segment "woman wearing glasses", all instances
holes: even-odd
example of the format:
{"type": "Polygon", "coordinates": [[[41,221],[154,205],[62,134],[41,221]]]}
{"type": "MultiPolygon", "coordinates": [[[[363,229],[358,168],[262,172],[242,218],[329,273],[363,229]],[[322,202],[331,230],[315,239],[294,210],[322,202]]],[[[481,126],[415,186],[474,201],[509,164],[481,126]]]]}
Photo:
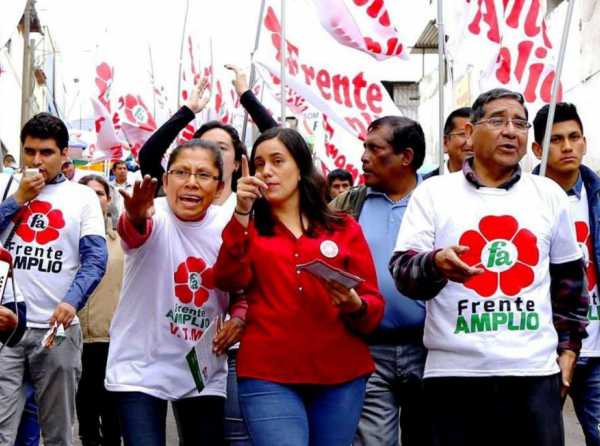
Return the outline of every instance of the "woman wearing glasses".
{"type": "Polygon", "coordinates": [[[312,445],[345,446],[351,444],[360,416],[367,378],[374,368],[366,343],[360,336],[375,329],[383,315],[383,300],[378,291],[372,258],[360,227],[353,219],[331,212],[325,202],[325,181],[316,171],[308,148],[300,133],[290,129],[275,128],[264,132],[255,142],[249,166],[245,157],[242,161],[242,178],[238,181],[236,213],[223,232],[223,244],[215,269],[216,285],[227,290],[244,289],[248,304],[248,315],[238,357],[238,390],[243,413],[254,446],[289,445],[312,445]],[[333,282],[326,282],[302,270],[297,266],[318,259],[365,279],[353,290],[333,282]]]}
{"type": "MultiPolygon", "coordinates": [[[[219,370],[208,379],[202,391],[198,390],[186,361],[186,356],[212,321],[226,314],[229,304],[228,294],[215,288],[212,269],[221,244],[222,225],[218,207],[211,205],[223,186],[223,160],[219,147],[212,142],[195,139],[178,147],[171,153],[163,180],[167,206],[156,206],[155,214],[151,215],[157,181],[147,176],[135,185],[131,195],[123,191],[125,211],[120,217],[118,230],[125,247],[124,281],[118,308],[111,327],[111,340],[105,384],[108,390],[115,392],[125,445],[165,445],[165,421],[168,401],[172,401],[182,445],[220,445],[223,441],[223,415],[226,392],[227,369],[224,362],[219,370]]],[[[230,314],[237,315],[237,308],[231,307],[230,314]]]]}

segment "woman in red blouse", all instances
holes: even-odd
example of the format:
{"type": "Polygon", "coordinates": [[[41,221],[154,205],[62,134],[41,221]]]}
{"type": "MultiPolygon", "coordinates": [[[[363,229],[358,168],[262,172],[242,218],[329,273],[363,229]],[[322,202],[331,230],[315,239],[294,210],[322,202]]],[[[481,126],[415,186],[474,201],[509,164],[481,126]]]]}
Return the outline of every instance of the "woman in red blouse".
{"type": "Polygon", "coordinates": [[[351,444],[361,412],[367,376],[375,369],[367,345],[361,336],[375,329],[383,315],[383,300],[376,286],[376,275],[370,252],[359,225],[349,217],[330,211],[325,200],[325,182],[314,166],[309,149],[299,133],[291,129],[275,128],[263,133],[255,142],[250,162],[242,158],[242,177],[238,182],[235,214],[223,233],[223,243],[215,268],[217,287],[227,291],[244,290],[247,297],[248,309],[238,360],[239,395],[243,413],[254,445],[324,445],[331,446],[351,444]],[[354,289],[348,289],[336,283],[324,281],[297,267],[318,258],[365,280],[354,289]]]}

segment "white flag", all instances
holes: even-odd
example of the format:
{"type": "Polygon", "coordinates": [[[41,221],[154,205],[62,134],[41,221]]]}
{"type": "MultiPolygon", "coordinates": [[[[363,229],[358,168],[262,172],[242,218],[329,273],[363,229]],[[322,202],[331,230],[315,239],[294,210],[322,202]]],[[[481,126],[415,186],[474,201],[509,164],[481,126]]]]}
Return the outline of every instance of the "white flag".
{"type": "MultiPolygon", "coordinates": [[[[552,86],[555,76],[554,47],[548,36],[545,18],[546,2],[539,0],[480,0],[476,1],[459,0],[456,11],[461,16],[459,20],[462,24],[455,37],[449,43],[448,50],[455,63],[473,66],[481,74],[479,86],[481,92],[496,87],[502,87],[521,92],[527,103],[540,106],[551,101],[552,86]]],[[[562,87],[557,98],[560,102],[562,95],[562,87]]]]}
{"type": "Polygon", "coordinates": [[[318,12],[319,18],[322,25],[339,43],[364,52],[379,60],[385,59],[396,56],[407,58],[406,47],[404,40],[400,35],[398,30],[391,22],[390,16],[385,4],[384,0],[313,0],[318,12]]]}
{"type": "MultiPolygon", "coordinates": [[[[322,56],[319,48],[304,47],[300,42],[287,40],[287,56],[286,61],[287,85],[298,97],[298,101],[305,100],[332,120],[356,137],[363,139],[366,135],[368,126],[374,119],[386,115],[400,115],[400,112],[379,80],[373,79],[362,71],[356,71],[330,60],[318,60],[315,56],[322,56]]],[[[262,22],[264,37],[254,60],[261,75],[267,84],[279,84],[281,53],[281,24],[274,10],[270,5],[262,22]]]]}

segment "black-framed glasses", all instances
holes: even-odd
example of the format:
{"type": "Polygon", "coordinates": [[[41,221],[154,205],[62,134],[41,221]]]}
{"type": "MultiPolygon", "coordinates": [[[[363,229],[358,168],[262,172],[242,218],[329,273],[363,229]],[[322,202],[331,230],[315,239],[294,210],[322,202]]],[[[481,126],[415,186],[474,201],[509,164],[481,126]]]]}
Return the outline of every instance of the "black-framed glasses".
{"type": "Polygon", "coordinates": [[[473,125],[487,124],[491,127],[495,129],[501,129],[508,126],[511,122],[516,131],[526,131],[533,126],[527,120],[518,118],[512,119],[513,118],[497,117],[494,117],[486,119],[481,119],[473,125]]]}
{"type": "Polygon", "coordinates": [[[207,183],[213,181],[213,180],[218,181],[219,177],[210,174],[206,172],[201,172],[203,171],[193,173],[189,171],[181,169],[173,169],[169,171],[168,170],[168,174],[174,176],[178,180],[183,181],[187,181],[192,176],[194,176],[195,180],[201,183],[207,183]]]}

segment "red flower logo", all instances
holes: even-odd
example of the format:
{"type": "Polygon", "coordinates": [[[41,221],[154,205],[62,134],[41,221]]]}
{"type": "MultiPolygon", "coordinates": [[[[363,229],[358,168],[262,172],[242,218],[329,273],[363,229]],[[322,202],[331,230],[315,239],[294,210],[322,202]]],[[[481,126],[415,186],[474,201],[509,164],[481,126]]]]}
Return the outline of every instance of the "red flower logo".
{"type": "Polygon", "coordinates": [[[153,116],[139,95],[137,96],[129,94],[119,98],[119,109],[124,108],[125,116],[128,122],[150,132],[156,130],[157,126],[153,116]]]}
{"type": "Polygon", "coordinates": [[[182,303],[186,304],[192,302],[198,307],[202,306],[209,297],[209,290],[214,288],[213,268],[207,268],[205,263],[201,258],[193,257],[189,257],[179,265],[174,275],[175,287],[175,294],[182,303]]]}
{"type": "Polygon", "coordinates": [[[110,91],[113,80],[113,68],[105,62],[101,62],[96,68],[96,75],[95,82],[98,88],[99,93],[98,98],[100,102],[104,105],[109,112],[111,108],[109,99],[110,91]]]}
{"type": "Polygon", "coordinates": [[[582,252],[586,267],[588,283],[588,290],[592,290],[597,284],[597,276],[594,263],[591,257],[593,250],[592,242],[588,225],[582,221],[577,221],[575,224],[576,236],[578,244],[582,252]]]}
{"type": "Polygon", "coordinates": [[[526,229],[520,229],[517,220],[511,216],[487,216],[481,219],[479,225],[479,231],[471,230],[464,232],[459,241],[460,245],[468,246],[470,250],[460,256],[463,261],[469,265],[479,267],[485,271],[481,274],[473,277],[464,283],[466,287],[472,289],[481,296],[486,298],[495,294],[499,288],[507,296],[514,297],[523,289],[531,285],[534,280],[534,273],[532,267],[539,263],[539,254],[536,235],[526,229]]]}
{"type": "Polygon", "coordinates": [[[26,243],[35,241],[39,244],[43,245],[59,238],[59,230],[65,226],[65,222],[61,211],[57,209],[53,209],[50,203],[38,200],[34,200],[17,215],[21,217],[21,221],[15,233],[26,243]]]}

